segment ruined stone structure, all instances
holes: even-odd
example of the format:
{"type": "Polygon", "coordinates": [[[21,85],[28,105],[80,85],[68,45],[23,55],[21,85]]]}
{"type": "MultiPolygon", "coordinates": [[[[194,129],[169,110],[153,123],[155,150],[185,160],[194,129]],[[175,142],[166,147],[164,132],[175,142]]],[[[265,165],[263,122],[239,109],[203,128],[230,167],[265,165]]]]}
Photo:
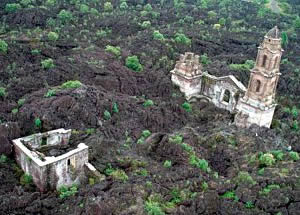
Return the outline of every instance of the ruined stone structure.
{"type": "Polygon", "coordinates": [[[57,189],[63,185],[69,186],[75,183],[80,183],[81,178],[84,177],[85,172],[85,168],[94,169],[88,162],[88,147],[83,143],[78,144],[77,148],[71,149],[68,150],[68,144],[71,134],[71,130],[59,129],[44,133],[40,133],[25,137],[13,140],[13,144],[15,149],[15,154],[16,160],[25,173],[31,175],[35,184],[42,192],[51,189],[57,189]],[[62,153],[57,156],[52,156],[51,153],[57,153],[59,148],[67,149],[62,153]]]}
{"type": "Polygon", "coordinates": [[[242,127],[248,127],[253,124],[257,124],[259,126],[270,127],[272,120],[276,104],[274,102],[277,84],[280,76],[279,69],[281,57],[283,51],[281,47],[281,40],[278,28],[274,27],[265,35],[264,40],[258,49],[258,53],[255,66],[251,71],[250,79],[248,89],[232,75],[220,77],[214,76],[202,71],[202,67],[199,61],[199,56],[192,53],[185,53],[185,55],[181,55],[180,60],[176,62],[175,69],[171,71],[172,75],[172,80],[175,85],[179,86],[181,92],[183,92],[189,101],[192,97],[205,99],[213,103],[218,107],[225,109],[233,113],[237,113],[235,119],[235,124],[242,127]]]}

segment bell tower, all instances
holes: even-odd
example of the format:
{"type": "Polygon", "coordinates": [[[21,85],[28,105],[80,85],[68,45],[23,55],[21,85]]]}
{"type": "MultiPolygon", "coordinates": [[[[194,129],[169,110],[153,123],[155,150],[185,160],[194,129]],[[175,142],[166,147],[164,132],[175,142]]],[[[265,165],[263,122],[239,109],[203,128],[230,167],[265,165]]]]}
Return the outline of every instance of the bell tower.
{"type": "Polygon", "coordinates": [[[258,52],[255,67],[251,71],[250,78],[247,90],[243,98],[240,99],[237,106],[238,112],[235,119],[235,123],[239,126],[248,127],[252,124],[256,124],[260,126],[268,127],[269,128],[271,124],[276,104],[275,103],[275,99],[276,89],[280,74],[279,69],[281,57],[283,51],[281,47],[281,38],[279,30],[276,26],[268,32],[264,37],[262,44],[258,48],[258,52]]]}

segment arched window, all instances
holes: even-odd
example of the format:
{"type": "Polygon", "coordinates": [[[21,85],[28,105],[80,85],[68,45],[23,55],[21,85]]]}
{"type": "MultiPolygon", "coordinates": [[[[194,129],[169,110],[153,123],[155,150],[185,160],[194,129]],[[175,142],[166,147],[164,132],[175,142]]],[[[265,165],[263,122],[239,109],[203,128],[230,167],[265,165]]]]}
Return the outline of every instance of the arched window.
{"type": "Polygon", "coordinates": [[[256,80],[255,87],[255,92],[260,92],[261,86],[261,81],[260,80],[256,80]]]}
{"type": "Polygon", "coordinates": [[[266,66],[267,56],[265,54],[263,57],[262,67],[265,67],[266,66]]]}
{"type": "Polygon", "coordinates": [[[273,67],[273,69],[277,67],[278,60],[278,56],[276,56],[275,59],[273,67]]]}
{"type": "Polygon", "coordinates": [[[230,91],[226,89],[223,95],[223,101],[227,103],[229,103],[230,99],[230,91]]]}

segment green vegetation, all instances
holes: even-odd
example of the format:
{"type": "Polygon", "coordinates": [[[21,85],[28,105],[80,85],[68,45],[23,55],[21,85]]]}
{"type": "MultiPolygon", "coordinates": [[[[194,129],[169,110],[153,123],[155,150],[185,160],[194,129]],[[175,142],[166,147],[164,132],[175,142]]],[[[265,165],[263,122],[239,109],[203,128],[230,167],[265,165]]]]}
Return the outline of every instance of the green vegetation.
{"type": "Polygon", "coordinates": [[[73,18],[72,12],[71,12],[67,10],[64,9],[60,11],[57,17],[59,18],[63,25],[64,24],[65,24],[71,21],[73,18]]]}
{"type": "Polygon", "coordinates": [[[156,29],[153,33],[153,38],[156,40],[164,41],[165,39],[163,34],[162,34],[157,30],[156,29]]]}
{"type": "Polygon", "coordinates": [[[104,113],[104,119],[106,120],[110,120],[111,118],[111,113],[107,110],[105,110],[104,113]]]}
{"type": "Polygon", "coordinates": [[[61,87],[64,89],[74,89],[78,88],[82,86],[82,83],[80,81],[76,80],[72,81],[68,81],[62,84],[61,87]]]}
{"type": "Polygon", "coordinates": [[[78,192],[78,188],[76,184],[75,184],[70,187],[69,188],[65,186],[61,186],[58,191],[59,195],[59,198],[64,199],[72,196],[76,196],[74,195],[78,192]]]}
{"type": "Polygon", "coordinates": [[[180,135],[177,135],[169,137],[169,141],[170,143],[181,144],[183,140],[183,137],[180,135]]]}
{"type": "Polygon", "coordinates": [[[1,154],[0,159],[0,165],[2,163],[6,163],[8,160],[7,156],[3,154],[1,154]]]}
{"type": "Polygon", "coordinates": [[[55,65],[53,59],[49,58],[49,59],[42,60],[41,63],[43,69],[51,69],[55,67],[55,65]]]}
{"type": "Polygon", "coordinates": [[[132,69],[134,71],[139,72],[143,70],[143,67],[140,63],[138,57],[134,55],[135,56],[130,56],[126,58],[126,66],[130,69],[132,69]]]}
{"type": "Polygon", "coordinates": [[[188,102],[184,102],[182,105],[182,109],[183,108],[188,112],[192,112],[192,110],[191,106],[188,102]]]}
{"type": "Polygon", "coordinates": [[[261,195],[268,195],[271,191],[276,189],[280,189],[280,186],[276,184],[269,184],[271,185],[267,185],[264,189],[263,187],[263,190],[258,193],[261,195]]]}
{"type": "Polygon", "coordinates": [[[26,173],[22,175],[20,179],[20,184],[22,185],[26,185],[24,186],[28,185],[31,185],[33,183],[33,179],[32,176],[26,173]]]}
{"type": "Polygon", "coordinates": [[[298,152],[292,152],[294,151],[290,152],[289,153],[290,158],[294,161],[298,161],[300,158],[298,152]]]}
{"type": "Polygon", "coordinates": [[[178,43],[190,46],[192,41],[190,41],[192,40],[188,38],[185,34],[181,33],[176,33],[175,36],[175,41],[178,43]]]}
{"type": "Polygon", "coordinates": [[[57,41],[59,37],[59,35],[55,32],[49,32],[48,35],[48,40],[53,41],[57,41]]]}
{"type": "Polygon", "coordinates": [[[49,89],[44,96],[46,98],[52,97],[57,95],[55,94],[57,93],[55,89],[49,89]]]}
{"type": "Polygon", "coordinates": [[[106,175],[111,176],[116,180],[121,180],[119,181],[125,182],[129,179],[127,175],[124,170],[118,169],[114,169],[109,163],[108,166],[104,171],[106,175]]]}
{"type": "Polygon", "coordinates": [[[117,103],[113,103],[112,112],[115,113],[119,113],[118,103],[117,105],[117,103]]]}
{"type": "Polygon", "coordinates": [[[7,95],[6,90],[6,88],[2,87],[0,87],[0,97],[2,97],[2,98],[6,96],[7,95]]]}
{"type": "Polygon", "coordinates": [[[240,200],[239,199],[234,191],[229,191],[225,192],[222,196],[221,194],[221,198],[228,199],[236,201],[240,200]]]}
{"type": "Polygon", "coordinates": [[[145,202],[145,211],[146,211],[148,215],[165,215],[165,214],[162,209],[159,203],[154,201],[149,200],[145,202]]]}
{"type": "Polygon", "coordinates": [[[112,45],[107,45],[105,50],[108,52],[109,52],[113,54],[118,57],[121,55],[121,48],[120,47],[110,46],[112,45]]]}
{"type": "Polygon", "coordinates": [[[40,118],[36,118],[34,122],[35,126],[35,127],[40,128],[42,127],[42,122],[40,118]]]}
{"type": "Polygon", "coordinates": [[[200,159],[195,155],[191,154],[193,155],[190,155],[189,159],[189,163],[193,166],[198,168],[204,171],[204,172],[208,172],[208,162],[204,159],[200,159]]]}
{"type": "Polygon", "coordinates": [[[259,158],[259,164],[263,167],[268,167],[274,165],[276,161],[273,155],[274,154],[268,153],[264,153],[266,154],[262,154],[259,158]]]}
{"type": "Polygon", "coordinates": [[[170,160],[166,160],[163,165],[164,167],[169,168],[172,166],[172,162],[170,160]]]}
{"type": "Polygon", "coordinates": [[[145,107],[149,107],[154,105],[154,102],[152,100],[148,99],[143,103],[144,108],[145,107]]]}
{"type": "Polygon", "coordinates": [[[20,4],[16,3],[9,3],[11,4],[6,4],[5,8],[5,12],[9,13],[13,13],[22,8],[22,6],[20,4]]]}
{"type": "Polygon", "coordinates": [[[240,71],[249,71],[254,67],[255,63],[253,60],[248,60],[243,64],[230,64],[229,66],[231,70],[240,71]]]}
{"type": "Polygon", "coordinates": [[[5,41],[0,39],[0,53],[6,54],[8,49],[8,45],[5,41]]]}

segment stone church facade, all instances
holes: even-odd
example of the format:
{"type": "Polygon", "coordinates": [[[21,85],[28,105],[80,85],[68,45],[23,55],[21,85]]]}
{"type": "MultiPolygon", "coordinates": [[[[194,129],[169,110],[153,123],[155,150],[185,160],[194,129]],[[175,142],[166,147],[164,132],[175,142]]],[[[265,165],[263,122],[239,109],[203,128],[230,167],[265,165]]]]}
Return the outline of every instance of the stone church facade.
{"type": "Polygon", "coordinates": [[[172,82],[179,87],[181,92],[183,92],[188,100],[195,98],[204,99],[213,103],[218,107],[228,110],[232,113],[236,113],[235,118],[235,125],[242,127],[248,127],[254,124],[263,127],[270,127],[276,105],[275,100],[276,89],[280,74],[279,70],[282,53],[280,33],[277,27],[273,27],[265,36],[263,41],[259,47],[255,66],[251,71],[249,83],[247,88],[232,75],[220,77],[214,76],[202,71],[202,66],[199,62],[199,56],[189,52],[181,55],[180,60],[176,62],[176,66],[171,72],[172,82]]]}

